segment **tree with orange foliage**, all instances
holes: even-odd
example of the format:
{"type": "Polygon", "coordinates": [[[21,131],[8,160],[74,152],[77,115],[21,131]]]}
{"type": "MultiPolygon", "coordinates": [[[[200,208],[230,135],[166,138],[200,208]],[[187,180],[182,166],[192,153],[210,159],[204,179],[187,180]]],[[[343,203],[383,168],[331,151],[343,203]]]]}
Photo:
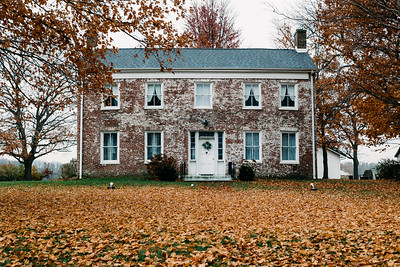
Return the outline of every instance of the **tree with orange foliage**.
{"type": "Polygon", "coordinates": [[[340,54],[343,65],[339,74],[344,83],[351,85],[351,90],[363,99],[355,103],[359,111],[357,115],[370,126],[365,132],[370,138],[379,139],[383,137],[400,137],[400,44],[399,40],[400,32],[400,2],[396,0],[321,0],[317,10],[318,20],[318,30],[321,34],[321,44],[333,54],[340,54]]]}
{"type": "Polygon", "coordinates": [[[133,42],[145,48],[147,57],[153,54],[159,58],[160,68],[163,69],[163,58],[171,61],[174,53],[179,53],[179,48],[187,44],[187,38],[177,32],[171,20],[183,18],[185,11],[183,5],[186,0],[149,0],[127,1],[112,0],[106,1],[88,0],[84,1],[70,0],[0,0],[0,109],[1,113],[0,136],[0,154],[13,156],[25,165],[25,178],[30,179],[32,163],[36,158],[54,151],[68,147],[72,138],[71,113],[66,112],[83,92],[108,93],[105,85],[112,83],[113,66],[106,60],[108,53],[117,53],[117,47],[111,47],[112,38],[109,33],[122,32],[131,37],[133,42]]]}
{"type": "Polygon", "coordinates": [[[192,38],[192,46],[198,48],[238,48],[241,42],[241,31],[235,27],[235,16],[230,9],[227,1],[221,2],[217,0],[208,0],[200,3],[194,2],[189,15],[185,20],[185,33],[192,38]]]}

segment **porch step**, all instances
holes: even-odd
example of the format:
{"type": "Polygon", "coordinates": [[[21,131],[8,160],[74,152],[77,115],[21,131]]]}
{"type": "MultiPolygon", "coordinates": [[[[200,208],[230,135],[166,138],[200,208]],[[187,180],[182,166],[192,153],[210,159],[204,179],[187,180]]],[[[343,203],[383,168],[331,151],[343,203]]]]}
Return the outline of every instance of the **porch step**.
{"type": "Polygon", "coordinates": [[[206,182],[223,181],[231,181],[233,180],[231,176],[186,176],[182,179],[186,182],[206,182]]]}

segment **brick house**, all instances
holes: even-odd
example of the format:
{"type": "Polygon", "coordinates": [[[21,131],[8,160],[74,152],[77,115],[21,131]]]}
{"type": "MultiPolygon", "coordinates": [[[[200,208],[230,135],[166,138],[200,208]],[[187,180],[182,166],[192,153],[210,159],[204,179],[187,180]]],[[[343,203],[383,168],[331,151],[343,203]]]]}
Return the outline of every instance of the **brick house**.
{"type": "Polygon", "coordinates": [[[146,173],[145,164],[156,154],[162,153],[175,158],[181,164],[185,164],[187,177],[228,177],[232,163],[238,167],[245,161],[252,165],[258,175],[280,175],[292,173],[301,173],[308,176],[313,176],[314,151],[313,116],[313,88],[312,73],[315,67],[311,59],[304,49],[299,48],[295,50],[258,49],[183,49],[181,56],[172,64],[173,72],[161,72],[158,61],[151,57],[144,62],[143,49],[120,49],[118,54],[110,58],[118,72],[114,74],[113,95],[108,97],[91,94],[84,95],[82,108],[78,117],[82,116],[82,128],[78,120],[78,158],[80,158],[81,172],[90,176],[119,176],[146,173]]]}

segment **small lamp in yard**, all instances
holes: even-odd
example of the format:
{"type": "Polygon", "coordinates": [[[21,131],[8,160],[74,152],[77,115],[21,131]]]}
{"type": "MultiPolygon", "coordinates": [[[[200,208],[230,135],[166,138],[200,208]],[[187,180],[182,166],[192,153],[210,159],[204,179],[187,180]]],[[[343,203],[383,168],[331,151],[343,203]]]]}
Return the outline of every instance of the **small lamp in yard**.
{"type": "Polygon", "coordinates": [[[313,183],[309,184],[311,185],[311,190],[317,190],[317,188],[315,188],[313,183]]]}
{"type": "Polygon", "coordinates": [[[109,189],[115,189],[115,187],[113,183],[114,182],[110,182],[110,184],[108,188],[109,189]]]}

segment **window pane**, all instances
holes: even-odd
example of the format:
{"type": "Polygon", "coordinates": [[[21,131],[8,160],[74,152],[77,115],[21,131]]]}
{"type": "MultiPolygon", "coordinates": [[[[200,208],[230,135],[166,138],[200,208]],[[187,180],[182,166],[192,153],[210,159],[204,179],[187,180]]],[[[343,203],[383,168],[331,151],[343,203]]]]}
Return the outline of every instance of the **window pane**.
{"type": "MultiPolygon", "coordinates": [[[[155,137],[155,146],[160,146],[161,148],[161,133],[154,133],[155,137]]],[[[161,154],[161,151],[160,152],[161,154]]]]}
{"type": "Polygon", "coordinates": [[[117,133],[112,133],[110,134],[111,136],[111,144],[109,145],[117,147],[118,143],[117,145],[117,133]]]}
{"type": "Polygon", "coordinates": [[[161,102],[162,97],[161,92],[161,84],[148,84],[147,87],[147,95],[146,99],[148,107],[149,106],[161,106],[162,103],[161,102]]]}
{"type": "Polygon", "coordinates": [[[289,150],[289,160],[296,160],[296,147],[290,147],[289,150]]]}
{"type": "Polygon", "coordinates": [[[109,149],[104,147],[103,150],[103,160],[109,160],[110,159],[109,154],[109,149]]]}
{"type": "Polygon", "coordinates": [[[112,160],[117,160],[117,147],[114,147],[110,148],[110,155],[111,153],[110,158],[112,160]]]}
{"type": "Polygon", "coordinates": [[[259,160],[259,148],[258,147],[254,147],[253,152],[253,158],[251,159],[258,160],[259,160]]]}
{"type": "Polygon", "coordinates": [[[218,159],[221,160],[223,159],[223,134],[222,132],[218,132],[218,159]]]}
{"type": "Polygon", "coordinates": [[[154,151],[154,155],[159,154],[161,154],[161,146],[159,147],[155,147],[154,151]]]}
{"type": "Polygon", "coordinates": [[[245,141],[246,143],[245,142],[246,147],[251,146],[252,146],[252,133],[246,133],[245,141]]]}
{"type": "Polygon", "coordinates": [[[294,133],[290,133],[292,134],[289,134],[289,146],[294,146],[295,148],[296,144],[296,135],[294,133]]]}
{"type": "Polygon", "coordinates": [[[252,148],[248,147],[246,147],[245,152],[245,159],[247,160],[251,160],[252,158],[252,148]]]}
{"type": "Polygon", "coordinates": [[[154,136],[153,133],[148,133],[148,138],[147,143],[148,141],[148,146],[152,146],[154,142],[153,139],[154,136]]]}
{"type": "Polygon", "coordinates": [[[103,143],[104,146],[110,146],[111,144],[111,138],[110,133],[104,133],[103,138],[104,138],[103,143]]]}
{"type": "Polygon", "coordinates": [[[288,153],[289,153],[288,150],[289,150],[288,147],[282,147],[282,160],[289,160],[288,153]]]}
{"type": "Polygon", "coordinates": [[[288,146],[289,142],[288,141],[288,134],[286,133],[282,133],[282,146],[288,146]]]}
{"type": "Polygon", "coordinates": [[[259,133],[253,133],[253,146],[255,147],[259,147],[259,133]]]}
{"type": "Polygon", "coordinates": [[[147,160],[151,160],[153,156],[153,148],[152,147],[148,147],[147,150],[147,160]]]}

